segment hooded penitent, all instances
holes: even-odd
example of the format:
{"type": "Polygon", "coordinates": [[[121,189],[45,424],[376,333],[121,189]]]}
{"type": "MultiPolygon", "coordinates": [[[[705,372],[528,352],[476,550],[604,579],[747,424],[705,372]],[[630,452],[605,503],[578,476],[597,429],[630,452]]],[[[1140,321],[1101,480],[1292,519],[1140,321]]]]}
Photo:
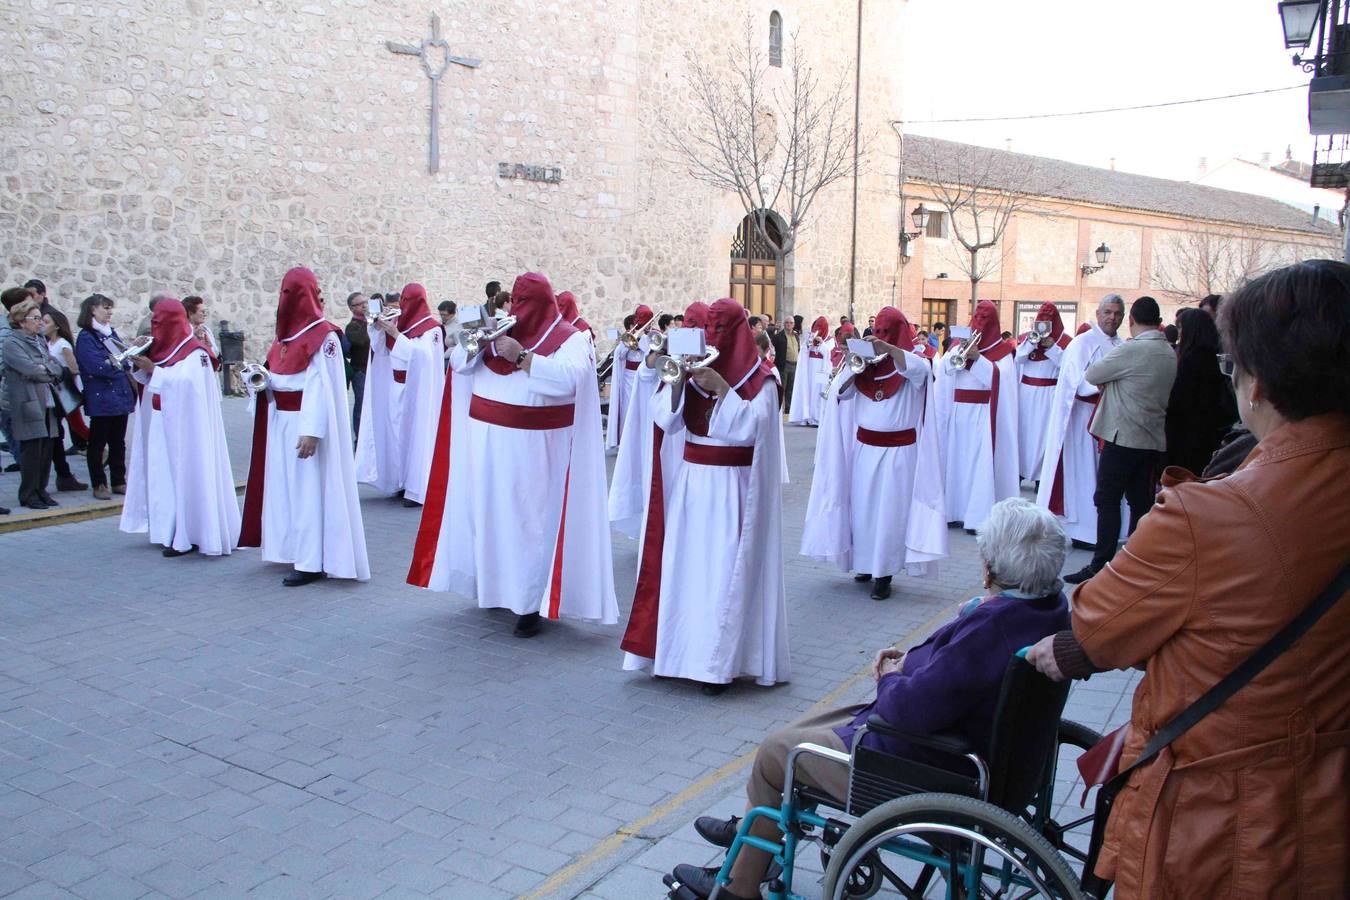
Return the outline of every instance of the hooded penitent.
{"type": "MultiPolygon", "coordinates": [[[[972,336],[977,333],[981,336],[977,346],[981,356],[995,362],[1013,352],[1014,348],[1002,338],[1002,334],[997,306],[993,301],[983,300],[978,303],[970,324],[972,336]]],[[[973,360],[967,364],[967,369],[973,364],[973,360]]]]}
{"type": "Polygon", "coordinates": [[[649,322],[653,316],[653,311],[647,305],[640,305],[635,309],[633,327],[634,331],[639,330],[649,322]]]}
{"type": "MultiPolygon", "coordinates": [[[[855,377],[855,387],[862,396],[877,400],[892,397],[901,386],[904,379],[900,378],[894,359],[888,355],[882,361],[868,366],[863,373],[855,377]]],[[[873,328],[873,337],[906,351],[913,350],[913,329],[901,311],[894,307],[886,307],[878,312],[873,328]]]]}
{"type": "MultiPolygon", "coordinates": [[[[415,339],[433,328],[441,327],[437,318],[432,315],[429,308],[426,292],[422,285],[410,282],[403,290],[400,297],[400,315],[397,321],[397,330],[409,339],[415,339]]],[[[395,337],[386,335],[386,347],[392,349],[395,344],[395,337]]]]}
{"type": "MultiPolygon", "coordinates": [[[[1050,335],[1053,339],[1052,343],[1058,345],[1061,349],[1066,348],[1069,342],[1058,308],[1054,303],[1047,302],[1042,304],[1036,315],[1035,322],[1049,322],[1051,327],[1050,335]]],[[[1039,345],[1030,352],[1029,358],[1034,361],[1046,359],[1047,355],[1044,348],[1039,345]]],[[[1020,339],[1024,339],[1030,335],[1023,335],[1020,339]]]]}
{"type": "Polygon", "coordinates": [[[206,345],[196,339],[185,309],[179,300],[169,298],[157,303],[152,314],[152,345],[146,353],[155,365],[166,367],[181,361],[198,348],[205,351],[218,369],[219,363],[206,345]]]}
{"type": "Polygon", "coordinates": [[[830,365],[832,369],[837,368],[847,352],[847,340],[856,336],[856,332],[851,324],[845,323],[836,332],[835,344],[831,351],[830,365]]]}
{"type": "MultiPolygon", "coordinates": [[[[512,300],[510,314],[518,320],[509,333],[523,348],[541,356],[551,355],[570,337],[579,330],[564,320],[550,284],[545,276],[537,273],[526,273],[517,277],[510,292],[512,300]]],[[[508,375],[517,370],[515,363],[496,356],[494,348],[488,348],[485,364],[496,374],[508,375]]]]}
{"type": "Polygon", "coordinates": [[[269,371],[283,375],[299,374],[307,369],[311,357],[322,345],[327,334],[332,333],[341,334],[338,326],[325,320],[319,286],[315,274],[307,268],[292,268],[283,278],[279,297],[274,341],[267,355],[266,364],[269,371]]]}
{"type": "Polygon", "coordinates": [[[829,336],[829,326],[828,319],[824,316],[820,316],[812,322],[811,331],[812,335],[822,341],[829,336]]]}
{"type": "Polygon", "coordinates": [[[723,298],[714,302],[709,308],[705,329],[705,339],[708,346],[717,349],[720,354],[712,366],[744,400],[752,400],[756,395],[773,368],[760,356],[743,307],[731,298],[723,298]]]}
{"type": "Polygon", "coordinates": [[[684,328],[693,328],[704,329],[706,326],[710,306],[702,301],[695,301],[689,305],[684,314],[684,328]]]}
{"type": "Polygon", "coordinates": [[[560,313],[564,321],[580,331],[591,331],[589,324],[581,317],[575,297],[571,291],[565,291],[557,294],[557,301],[560,313]]]}

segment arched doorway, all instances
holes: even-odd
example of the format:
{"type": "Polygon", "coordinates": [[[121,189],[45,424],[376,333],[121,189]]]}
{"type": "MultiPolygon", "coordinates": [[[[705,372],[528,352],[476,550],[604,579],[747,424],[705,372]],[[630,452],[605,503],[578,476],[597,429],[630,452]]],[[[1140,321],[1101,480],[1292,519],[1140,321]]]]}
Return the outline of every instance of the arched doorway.
{"type": "Polygon", "coordinates": [[[739,226],[730,251],[729,295],[747,308],[750,314],[778,318],[779,286],[782,237],[776,215],[769,213],[766,223],[769,240],[759,233],[751,217],[745,216],[739,226]]]}

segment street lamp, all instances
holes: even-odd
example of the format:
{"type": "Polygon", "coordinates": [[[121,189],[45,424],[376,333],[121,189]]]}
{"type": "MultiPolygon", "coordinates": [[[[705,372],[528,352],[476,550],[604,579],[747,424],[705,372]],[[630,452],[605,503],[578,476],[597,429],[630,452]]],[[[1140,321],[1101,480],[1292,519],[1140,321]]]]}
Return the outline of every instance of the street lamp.
{"type": "Polygon", "coordinates": [[[1322,0],[1285,0],[1277,5],[1282,21],[1286,49],[1306,48],[1310,41],[1322,10],[1322,0]]]}
{"type": "Polygon", "coordinates": [[[1080,266],[1081,270],[1083,276],[1091,275],[1105,267],[1109,259],[1111,251],[1108,245],[1102,242],[1094,252],[1095,257],[1098,265],[1094,266],[1086,263],[1080,266]]]}
{"type": "Polygon", "coordinates": [[[911,232],[902,230],[901,235],[902,253],[904,246],[921,236],[926,229],[931,213],[922,202],[912,211],[910,218],[916,230],[911,232]]]}

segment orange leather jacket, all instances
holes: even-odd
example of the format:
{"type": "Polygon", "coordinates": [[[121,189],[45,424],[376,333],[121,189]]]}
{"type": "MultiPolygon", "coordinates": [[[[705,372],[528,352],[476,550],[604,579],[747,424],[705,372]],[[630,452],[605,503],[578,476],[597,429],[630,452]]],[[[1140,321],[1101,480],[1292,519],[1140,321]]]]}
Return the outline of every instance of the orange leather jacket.
{"type": "MultiPolygon", "coordinates": [[[[1108,567],[1081,587],[1073,599],[1073,632],[1098,668],[1147,667],[1135,694],[1122,764],[1132,763],[1152,734],[1228,673],[1308,605],[1350,559],[1350,418],[1331,414],[1284,425],[1261,442],[1233,476],[1201,482],[1182,469],[1167,469],[1157,504],[1108,567]]],[[[1350,597],[1343,596],[1312,630],[1231,699],[1134,774],[1116,802],[1097,872],[1116,881],[1116,898],[1227,897],[1346,898],[1350,890],[1350,597]]]]}

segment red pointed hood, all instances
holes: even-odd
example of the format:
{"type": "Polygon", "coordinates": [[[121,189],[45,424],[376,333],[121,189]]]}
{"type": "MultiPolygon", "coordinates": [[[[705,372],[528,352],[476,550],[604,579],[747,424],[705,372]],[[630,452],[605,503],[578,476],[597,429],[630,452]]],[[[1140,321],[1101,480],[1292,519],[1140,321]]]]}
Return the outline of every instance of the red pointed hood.
{"type": "Polygon", "coordinates": [[[850,338],[855,337],[857,333],[851,323],[847,323],[837,328],[835,334],[835,344],[831,351],[830,361],[832,368],[837,367],[847,353],[846,341],[850,338]]]}
{"type": "MultiPolygon", "coordinates": [[[[899,378],[895,361],[889,355],[880,362],[869,366],[866,370],[855,378],[856,389],[863,395],[872,399],[889,398],[901,387],[903,379],[899,378]]],[[[878,312],[872,330],[873,336],[908,352],[914,348],[914,331],[907,319],[898,308],[887,306],[878,312]]]]}
{"type": "Polygon", "coordinates": [[[701,301],[695,301],[688,306],[684,314],[684,327],[704,329],[707,323],[710,308],[708,304],[701,301]]]}
{"type": "MultiPolygon", "coordinates": [[[[1066,347],[1070,340],[1065,331],[1058,307],[1054,303],[1046,302],[1040,306],[1034,322],[1050,322],[1050,334],[1054,343],[1062,349],[1066,347]]],[[[1048,357],[1044,348],[1037,346],[1029,355],[1030,360],[1042,360],[1048,357]]],[[[1035,332],[1034,330],[1018,337],[1019,342],[1025,340],[1035,332]]]]}
{"type": "Polygon", "coordinates": [[[564,321],[581,331],[592,331],[588,323],[581,317],[575,297],[571,291],[565,291],[557,294],[557,304],[564,321]]]}
{"type": "Polygon", "coordinates": [[[653,315],[652,309],[644,304],[639,304],[635,310],[633,328],[635,331],[640,329],[652,319],[653,315]]]}
{"type": "MultiPolygon", "coordinates": [[[[441,327],[438,320],[430,311],[425,288],[418,283],[408,283],[401,293],[399,302],[400,314],[395,327],[399,332],[410,339],[414,339],[434,328],[441,327]]],[[[396,338],[386,335],[386,347],[392,350],[396,338]]]]}
{"type": "Polygon", "coordinates": [[[283,278],[279,294],[274,341],[269,350],[265,366],[274,374],[289,375],[304,372],[313,353],[317,351],[329,333],[340,333],[338,325],[325,321],[321,293],[316,276],[308,268],[298,267],[288,271],[283,278]]]}
{"type": "Polygon", "coordinates": [[[156,366],[168,367],[181,361],[197,349],[207,350],[208,357],[214,358],[207,347],[195,338],[185,308],[179,300],[168,298],[157,303],[152,314],[152,344],[146,354],[156,366]]]}
{"type": "Polygon", "coordinates": [[[829,331],[829,326],[828,319],[824,316],[819,316],[813,322],[811,326],[811,333],[823,340],[828,337],[829,331]]]}
{"type": "Polygon", "coordinates": [[[705,329],[706,344],[718,350],[719,356],[712,366],[744,400],[751,400],[756,396],[769,374],[770,366],[760,355],[743,306],[732,298],[722,298],[710,305],[705,329]]]}
{"type": "MultiPolygon", "coordinates": [[[[564,320],[550,284],[546,277],[537,273],[526,273],[517,277],[510,292],[511,298],[510,315],[518,320],[509,333],[523,348],[541,356],[550,356],[570,337],[578,332],[577,328],[564,320]]],[[[487,350],[486,364],[493,371],[506,376],[516,370],[514,363],[497,357],[492,347],[487,350]]]]}
{"type": "Polygon", "coordinates": [[[978,303],[970,324],[972,334],[979,333],[981,337],[977,345],[981,356],[995,362],[1012,352],[1013,348],[1002,337],[998,308],[994,301],[984,300],[978,303]]]}

